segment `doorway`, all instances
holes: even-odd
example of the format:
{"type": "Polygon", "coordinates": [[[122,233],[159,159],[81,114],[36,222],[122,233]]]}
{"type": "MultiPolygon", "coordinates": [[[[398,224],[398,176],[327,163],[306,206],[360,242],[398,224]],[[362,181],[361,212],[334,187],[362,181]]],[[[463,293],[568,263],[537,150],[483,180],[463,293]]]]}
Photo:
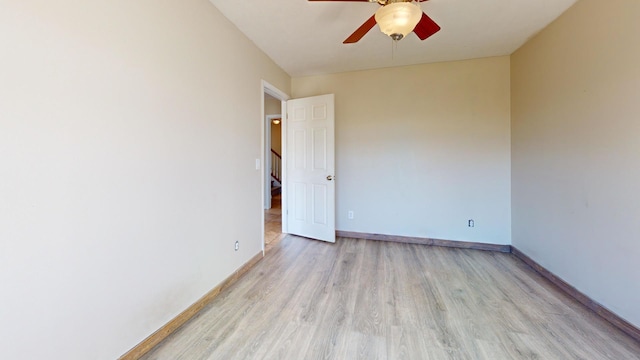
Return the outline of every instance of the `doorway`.
{"type": "Polygon", "coordinates": [[[264,166],[263,187],[263,251],[268,251],[279,243],[287,235],[283,223],[282,199],[283,195],[283,163],[282,158],[285,150],[282,145],[283,111],[288,96],[263,80],[263,109],[262,113],[263,145],[263,162],[264,166]]]}
{"type": "Polygon", "coordinates": [[[262,113],[261,125],[262,129],[263,201],[263,252],[267,249],[266,240],[275,247],[274,241],[280,241],[286,234],[290,234],[335,243],[335,154],[334,125],[335,115],[334,94],[329,94],[297,99],[291,99],[278,89],[263,80],[262,113]],[[272,182],[271,169],[271,137],[267,138],[272,125],[267,126],[268,120],[276,120],[267,117],[269,110],[265,107],[271,102],[271,98],[275,99],[272,111],[277,111],[277,102],[280,101],[280,125],[281,145],[281,166],[282,170],[280,200],[280,207],[275,214],[265,212],[272,207],[271,186],[272,182]],[[267,225],[271,230],[280,228],[280,233],[265,235],[267,225]],[[267,220],[275,221],[280,218],[280,224],[267,224],[267,220]]]}
{"type": "MultiPolygon", "coordinates": [[[[277,195],[281,194],[283,174],[282,143],[282,116],[279,114],[272,114],[265,117],[265,150],[266,156],[265,160],[266,174],[264,207],[266,211],[272,207],[272,198],[277,195]]],[[[280,112],[280,102],[266,94],[265,97],[265,112],[275,113],[274,106],[277,102],[277,112],[280,112]]]]}
{"type": "Polygon", "coordinates": [[[264,239],[265,251],[268,251],[279,243],[285,235],[282,228],[282,128],[281,101],[265,93],[264,97],[266,118],[265,116],[265,130],[266,156],[265,167],[269,177],[268,181],[265,185],[265,190],[264,239]]]}

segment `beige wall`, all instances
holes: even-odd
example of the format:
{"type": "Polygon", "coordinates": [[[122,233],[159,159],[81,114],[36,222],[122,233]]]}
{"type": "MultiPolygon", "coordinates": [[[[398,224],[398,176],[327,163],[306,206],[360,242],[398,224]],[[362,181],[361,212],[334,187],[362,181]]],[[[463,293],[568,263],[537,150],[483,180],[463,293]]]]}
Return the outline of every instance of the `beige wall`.
{"type": "Polygon", "coordinates": [[[281,112],[281,101],[265,93],[264,97],[265,115],[279,115],[281,112]]]}
{"type": "Polygon", "coordinates": [[[492,58],[298,78],[292,79],[292,94],[297,98],[334,92],[336,101],[336,166],[337,228],[341,230],[504,244],[510,244],[510,132],[509,57],[492,58]],[[467,228],[467,219],[475,219],[476,228],[467,228]],[[353,209],[355,218],[348,221],[346,213],[353,209]]]}
{"type": "Polygon", "coordinates": [[[515,246],[589,296],[640,327],[640,243],[637,238],[640,216],[640,49],[638,37],[640,33],[640,2],[636,0],[614,0],[610,1],[582,0],[512,56],[513,228],[513,242],[515,246]]]}
{"type": "Polygon", "coordinates": [[[282,155],[282,148],[281,143],[282,143],[281,139],[282,137],[281,133],[282,129],[281,128],[281,124],[277,124],[277,125],[272,123],[271,126],[271,148],[279,154],[282,155]]]}
{"type": "Polygon", "coordinates": [[[0,283],[3,289],[0,310],[0,359],[115,359],[166,323],[261,250],[262,176],[254,161],[261,156],[261,78],[289,93],[290,78],[247,39],[206,0],[156,2],[151,0],[94,2],[29,0],[9,0],[0,2],[0,262],[0,283]],[[240,252],[233,251],[235,241],[240,240],[240,252]]]}
{"type": "MultiPolygon", "coordinates": [[[[270,96],[265,93],[265,115],[281,115],[281,101],[270,96]]],[[[280,154],[282,153],[281,148],[281,125],[271,124],[271,148],[280,154]]]]}

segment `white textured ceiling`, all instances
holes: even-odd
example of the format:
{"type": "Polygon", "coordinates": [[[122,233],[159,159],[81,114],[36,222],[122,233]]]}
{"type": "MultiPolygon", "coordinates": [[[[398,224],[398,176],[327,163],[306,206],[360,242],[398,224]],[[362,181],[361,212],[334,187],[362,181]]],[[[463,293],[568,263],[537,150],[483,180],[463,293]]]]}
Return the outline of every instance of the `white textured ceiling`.
{"type": "Polygon", "coordinates": [[[414,34],[410,34],[394,47],[390,38],[381,33],[377,25],[357,43],[346,45],[341,43],[379,8],[378,3],[356,2],[309,2],[305,0],[210,0],[218,9],[261,49],[289,74],[293,77],[435,62],[459,60],[511,54],[531,37],[550,23],[577,1],[575,0],[432,0],[421,3],[422,10],[440,25],[442,30],[424,41],[420,41],[414,34]]]}

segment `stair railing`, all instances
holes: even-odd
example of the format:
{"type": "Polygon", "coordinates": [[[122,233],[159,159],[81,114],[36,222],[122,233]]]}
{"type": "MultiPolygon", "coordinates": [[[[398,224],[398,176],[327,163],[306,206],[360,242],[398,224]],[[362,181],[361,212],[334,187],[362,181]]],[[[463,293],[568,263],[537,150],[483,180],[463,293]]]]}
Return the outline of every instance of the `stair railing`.
{"type": "Polygon", "coordinates": [[[282,156],[272,149],[271,150],[271,174],[272,178],[279,182],[281,182],[281,164],[282,156]]]}

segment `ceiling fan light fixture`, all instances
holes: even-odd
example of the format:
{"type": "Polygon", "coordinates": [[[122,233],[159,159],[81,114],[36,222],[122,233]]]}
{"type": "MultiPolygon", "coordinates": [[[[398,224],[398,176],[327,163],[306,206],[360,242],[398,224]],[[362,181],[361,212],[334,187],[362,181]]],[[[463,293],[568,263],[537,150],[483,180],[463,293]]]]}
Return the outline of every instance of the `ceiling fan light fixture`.
{"type": "Polygon", "coordinates": [[[422,12],[419,6],[412,2],[394,2],[380,8],[375,12],[375,19],[383,33],[389,36],[396,41],[400,40],[415,29],[422,16],[422,12]]]}

